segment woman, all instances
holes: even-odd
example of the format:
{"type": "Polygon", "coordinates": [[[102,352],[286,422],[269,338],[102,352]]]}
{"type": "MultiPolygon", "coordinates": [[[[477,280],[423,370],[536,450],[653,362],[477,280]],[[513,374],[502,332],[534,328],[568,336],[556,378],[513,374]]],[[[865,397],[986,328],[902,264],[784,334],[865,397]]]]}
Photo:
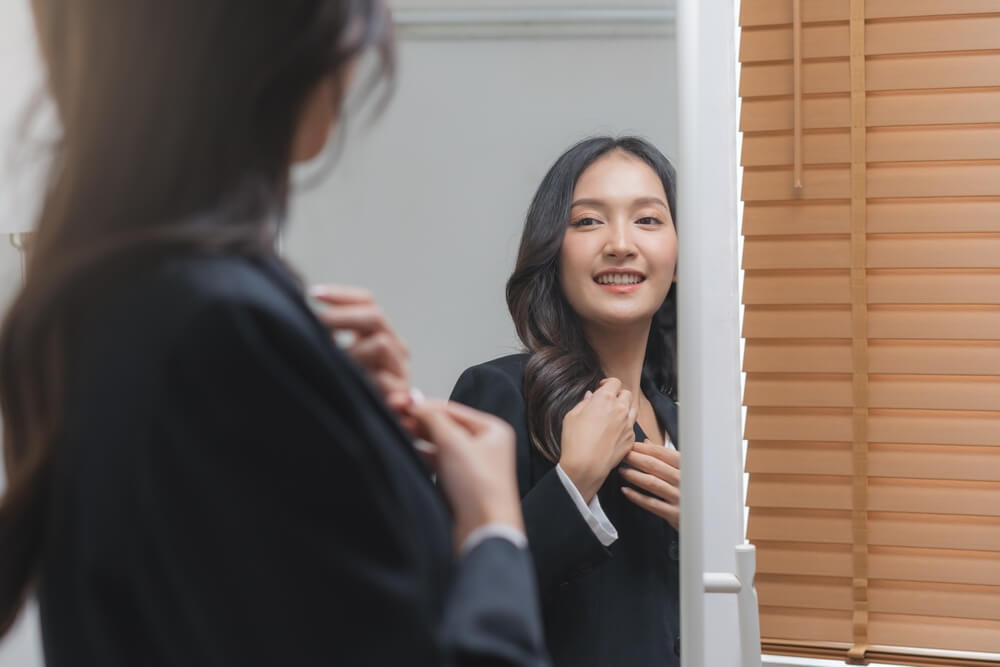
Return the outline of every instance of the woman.
{"type": "Polygon", "coordinates": [[[517,433],[517,469],[525,522],[539,580],[547,642],[556,666],[679,665],[678,505],[679,456],[675,448],[677,429],[675,353],[675,273],[677,249],[674,169],[657,149],[639,138],[585,139],[560,157],[546,175],[528,211],[515,269],[507,284],[507,299],[515,327],[528,352],[490,361],[464,371],[451,398],[506,419],[517,433]]]}
{"type": "Polygon", "coordinates": [[[410,402],[405,348],[363,293],[332,289],[319,296],[332,307],[319,321],[273,248],[287,203],[290,166],[323,150],[361,50],[375,45],[388,75],[392,66],[390,19],[378,0],[172,0],[168,2],[120,2],[113,0],[35,0],[36,27],[62,132],[24,285],[0,331],[0,390],[8,487],[0,505],[0,634],[9,628],[26,596],[37,589],[47,665],[345,665],[546,664],[514,478],[513,436],[501,420],[442,402],[410,402]],[[393,408],[434,448],[431,459],[452,512],[451,518],[393,408]],[[357,332],[350,356],[335,347],[324,324],[357,332]]]}

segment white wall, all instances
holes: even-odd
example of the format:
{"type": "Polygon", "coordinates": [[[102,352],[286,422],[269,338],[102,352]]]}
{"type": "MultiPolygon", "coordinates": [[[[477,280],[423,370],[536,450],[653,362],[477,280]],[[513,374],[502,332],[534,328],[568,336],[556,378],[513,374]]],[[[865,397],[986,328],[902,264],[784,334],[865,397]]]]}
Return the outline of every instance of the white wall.
{"type": "Polygon", "coordinates": [[[446,395],[464,367],[519,349],[504,301],[504,284],[512,268],[524,215],[537,184],[556,157],[578,139],[597,133],[639,133],[651,139],[670,157],[676,152],[675,70],[672,39],[610,39],[434,41],[414,41],[401,43],[399,84],[392,105],[370,130],[359,129],[357,122],[331,175],[321,184],[296,198],[286,239],[286,254],[311,281],[331,281],[369,286],[412,348],[414,382],[430,395],[446,395]]]}

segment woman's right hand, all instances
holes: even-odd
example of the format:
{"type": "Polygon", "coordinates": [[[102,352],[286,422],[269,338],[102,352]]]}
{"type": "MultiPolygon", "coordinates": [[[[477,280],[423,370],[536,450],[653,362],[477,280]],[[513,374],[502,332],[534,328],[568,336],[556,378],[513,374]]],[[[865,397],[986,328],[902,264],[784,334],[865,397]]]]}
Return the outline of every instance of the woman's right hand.
{"type": "Polygon", "coordinates": [[[429,457],[453,512],[455,545],[457,551],[473,531],[487,524],[505,524],[523,533],[524,527],[516,476],[515,439],[513,429],[502,419],[454,402],[426,400],[410,408],[409,413],[418,423],[420,435],[436,447],[436,451],[429,457]]]}
{"type": "Polygon", "coordinates": [[[635,442],[633,426],[637,416],[637,405],[633,405],[632,392],[622,389],[622,383],[616,378],[606,378],[595,392],[588,392],[580,402],[566,414],[562,426],[560,466],[573,482],[587,503],[594,497],[608,475],[632,448],[635,442]]]}

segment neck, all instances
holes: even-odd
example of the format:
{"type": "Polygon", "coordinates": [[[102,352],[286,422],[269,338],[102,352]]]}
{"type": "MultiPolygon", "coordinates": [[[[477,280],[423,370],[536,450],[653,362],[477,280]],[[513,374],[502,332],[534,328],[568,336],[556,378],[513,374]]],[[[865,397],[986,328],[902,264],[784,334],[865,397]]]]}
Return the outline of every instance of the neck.
{"type": "Polygon", "coordinates": [[[592,326],[584,328],[586,338],[596,354],[605,376],[620,379],[624,388],[631,391],[636,401],[641,394],[640,384],[651,320],[634,325],[616,326],[612,327],[592,326]]]}

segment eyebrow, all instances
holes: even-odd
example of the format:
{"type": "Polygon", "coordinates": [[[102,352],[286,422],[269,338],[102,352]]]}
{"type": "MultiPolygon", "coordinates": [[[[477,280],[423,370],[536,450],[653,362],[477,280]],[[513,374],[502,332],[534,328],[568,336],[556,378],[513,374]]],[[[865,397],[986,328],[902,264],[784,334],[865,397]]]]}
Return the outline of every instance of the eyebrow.
{"type": "MultiPolygon", "coordinates": [[[[657,197],[643,197],[633,200],[632,205],[637,207],[651,205],[658,205],[669,211],[669,206],[661,199],[657,197]]],[[[597,208],[604,208],[607,204],[603,200],[595,199],[579,199],[572,202],[572,207],[587,206],[597,208]]]]}

